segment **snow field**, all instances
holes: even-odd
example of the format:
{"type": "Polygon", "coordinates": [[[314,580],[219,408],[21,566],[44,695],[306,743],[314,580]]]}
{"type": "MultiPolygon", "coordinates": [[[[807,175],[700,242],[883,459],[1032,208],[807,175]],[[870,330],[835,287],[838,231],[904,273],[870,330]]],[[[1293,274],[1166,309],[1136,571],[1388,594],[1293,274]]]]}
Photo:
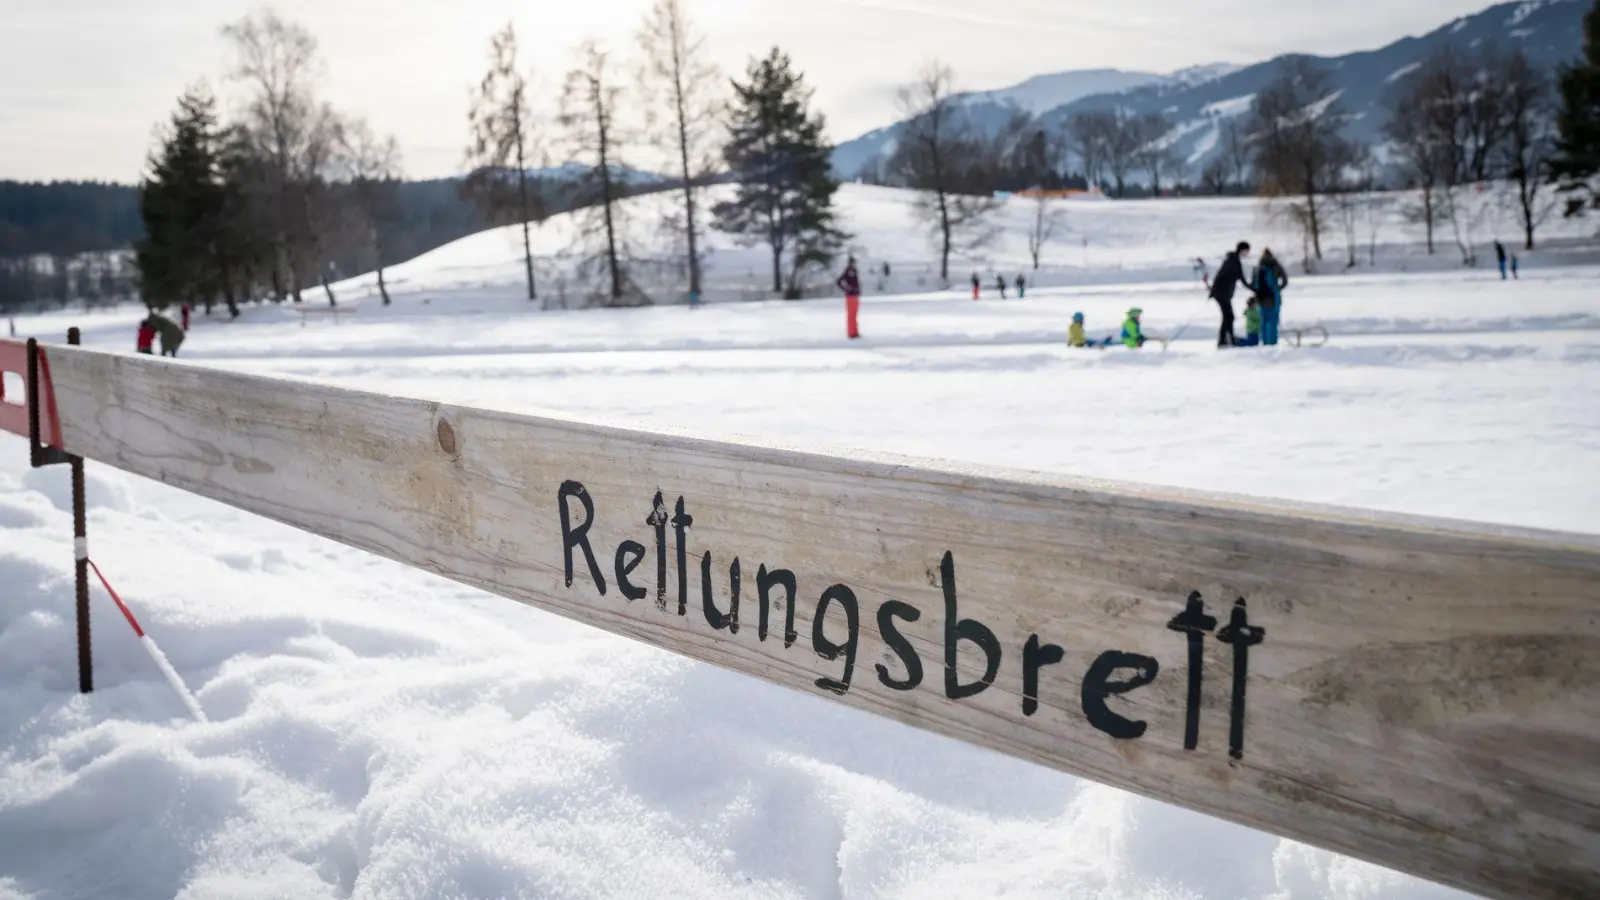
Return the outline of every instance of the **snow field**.
{"type": "MultiPolygon", "coordinates": [[[[66,470],[27,470],[24,441],[0,434],[0,898],[427,897],[1146,898],[1153,900],[1439,900],[1463,895],[1403,875],[1076,779],[631,643],[91,462],[90,551],[196,693],[212,722],[194,724],[97,585],[94,606],[97,692],[77,696],[72,617],[72,546],[66,470]]],[[[1322,349],[1212,349],[1217,313],[1192,281],[1047,287],[1008,302],[929,293],[865,299],[862,342],[845,342],[839,300],[532,314],[511,286],[460,288],[441,262],[434,287],[335,324],[257,307],[236,322],[199,321],[178,363],[283,375],[486,406],[814,445],[857,447],[1052,472],[1592,533],[1600,531],[1600,267],[1532,268],[1513,284],[1481,272],[1297,278],[1288,291],[1284,328],[1321,321],[1334,336],[1322,349]],[[1084,310],[1091,334],[1112,334],[1134,304],[1157,335],[1187,329],[1169,349],[1072,351],[1063,344],[1070,313],[1084,310]]],[[[91,347],[130,352],[137,312],[19,318],[19,331],[55,340],[74,323],[91,347]]]]}

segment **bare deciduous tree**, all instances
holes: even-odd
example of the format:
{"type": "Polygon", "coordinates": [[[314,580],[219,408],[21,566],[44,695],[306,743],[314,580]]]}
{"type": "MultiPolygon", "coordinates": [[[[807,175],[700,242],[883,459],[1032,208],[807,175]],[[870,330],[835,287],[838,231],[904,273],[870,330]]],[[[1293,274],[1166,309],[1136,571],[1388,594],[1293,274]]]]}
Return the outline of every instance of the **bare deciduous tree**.
{"type": "Polygon", "coordinates": [[[1129,121],[1128,125],[1134,133],[1138,147],[1134,155],[1135,160],[1148,176],[1152,195],[1160,195],[1163,177],[1177,172],[1180,164],[1167,137],[1172,129],[1171,123],[1158,113],[1150,113],[1129,121]]]}
{"type": "Polygon", "coordinates": [[[1286,62],[1277,77],[1256,95],[1250,114],[1249,128],[1253,152],[1252,164],[1264,196],[1289,199],[1289,211],[1307,238],[1312,256],[1322,259],[1321,238],[1323,222],[1322,200],[1352,160],[1353,148],[1340,132],[1347,117],[1326,72],[1304,57],[1295,57],[1286,62]]]}
{"type": "Polygon", "coordinates": [[[311,181],[323,174],[317,170],[326,160],[327,137],[331,127],[325,105],[316,101],[315,88],[323,70],[314,36],[303,27],[267,10],[222,27],[234,55],[229,77],[245,90],[243,107],[239,114],[239,131],[255,155],[266,161],[260,172],[266,179],[258,194],[270,207],[264,211],[273,232],[273,282],[282,298],[282,275],[288,275],[288,291],[298,303],[301,299],[301,278],[310,266],[322,271],[323,260],[306,258],[314,255],[314,235],[305,233],[316,221],[307,205],[312,200],[311,181]]]}
{"type": "Polygon", "coordinates": [[[1548,160],[1554,144],[1554,92],[1549,76],[1532,66],[1523,52],[1519,49],[1512,53],[1505,67],[1497,76],[1503,86],[1503,107],[1506,119],[1505,141],[1502,153],[1504,170],[1516,187],[1517,210],[1524,232],[1524,249],[1534,250],[1536,228],[1555,210],[1555,197],[1545,189],[1548,176],[1548,160]]]}
{"type": "Polygon", "coordinates": [[[1035,213],[1028,237],[1028,245],[1034,271],[1040,269],[1042,249],[1066,227],[1065,214],[1053,198],[1046,194],[1041,194],[1035,198],[1035,213]]]}
{"type": "Polygon", "coordinates": [[[397,142],[393,136],[376,134],[366,121],[357,119],[347,123],[342,135],[341,152],[361,233],[371,254],[383,306],[391,303],[384,276],[386,256],[382,225],[394,212],[397,181],[401,174],[401,160],[397,142]]]}
{"type": "Polygon", "coordinates": [[[529,223],[543,218],[543,201],[530,186],[528,168],[536,153],[528,80],[520,67],[515,29],[509,22],[505,28],[492,36],[489,55],[490,65],[473,94],[469,115],[470,140],[466,155],[473,172],[462,188],[492,222],[503,221],[508,212],[521,225],[528,299],[538,300],[529,223]]]}
{"type": "Polygon", "coordinates": [[[703,38],[696,34],[681,0],[657,0],[638,35],[644,57],[641,82],[649,103],[647,121],[652,140],[667,151],[682,183],[681,218],[675,215],[668,226],[683,236],[686,252],[685,266],[690,291],[697,296],[701,292],[700,189],[717,171],[716,133],[723,104],[720,73],[706,57],[703,38]]]}
{"type": "Polygon", "coordinates": [[[995,236],[986,219],[1000,202],[981,188],[986,153],[982,140],[974,134],[963,110],[953,100],[953,74],[949,67],[936,62],[926,65],[914,83],[900,90],[900,105],[908,120],[887,168],[902,183],[918,192],[915,209],[931,228],[940,246],[940,280],[948,285],[951,253],[985,246],[995,236]]]}
{"type": "Polygon", "coordinates": [[[1090,186],[1101,185],[1105,162],[1104,144],[1108,130],[1105,124],[1103,113],[1083,113],[1075,116],[1068,120],[1065,126],[1066,141],[1078,156],[1083,169],[1083,175],[1090,186]]]}
{"type": "Polygon", "coordinates": [[[629,256],[620,205],[621,150],[624,137],[618,119],[618,104],[621,88],[616,84],[607,53],[596,41],[586,41],[576,50],[577,64],[567,75],[561,102],[560,120],[576,159],[586,168],[578,186],[581,199],[589,202],[577,211],[578,231],[576,238],[585,256],[579,272],[587,277],[603,270],[608,282],[603,303],[616,306],[647,302],[626,273],[625,261],[629,256]]]}

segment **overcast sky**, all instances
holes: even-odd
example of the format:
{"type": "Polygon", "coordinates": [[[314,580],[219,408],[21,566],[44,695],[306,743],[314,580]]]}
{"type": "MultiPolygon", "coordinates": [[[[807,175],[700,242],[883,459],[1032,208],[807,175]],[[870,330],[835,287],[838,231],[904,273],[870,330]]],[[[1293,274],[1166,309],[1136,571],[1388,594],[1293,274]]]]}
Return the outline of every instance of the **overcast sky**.
{"type": "MultiPolygon", "coordinates": [[[[1486,0],[1092,0],[685,0],[717,62],[728,72],[741,72],[746,59],[777,43],[791,54],[812,84],[834,140],[844,140],[894,120],[893,89],[929,57],[952,64],[962,88],[990,90],[1047,72],[1102,67],[1164,72],[1205,62],[1255,62],[1289,50],[1330,54],[1375,47],[1487,6],[1486,0]]],[[[259,0],[0,0],[0,178],[137,180],[156,125],[167,117],[184,86],[206,78],[226,101],[227,51],[219,27],[261,7],[259,0]]],[[[652,0],[278,0],[276,10],[313,30],[326,60],[325,97],[398,137],[411,177],[447,176],[460,170],[469,87],[482,73],[489,34],[509,20],[516,23],[527,61],[538,70],[551,97],[576,43],[591,36],[610,42],[619,53],[634,51],[633,30],[652,0]]]]}

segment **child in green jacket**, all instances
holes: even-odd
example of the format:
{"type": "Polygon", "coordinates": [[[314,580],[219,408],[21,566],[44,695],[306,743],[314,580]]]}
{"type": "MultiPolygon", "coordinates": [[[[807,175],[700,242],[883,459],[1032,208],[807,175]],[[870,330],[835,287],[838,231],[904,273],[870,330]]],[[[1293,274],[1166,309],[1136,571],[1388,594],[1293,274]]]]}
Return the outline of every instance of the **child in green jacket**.
{"type": "Polygon", "coordinates": [[[1261,343],[1261,331],[1262,317],[1257,298],[1253,297],[1248,300],[1244,314],[1247,333],[1245,337],[1237,342],[1237,346],[1255,346],[1261,343]]]}

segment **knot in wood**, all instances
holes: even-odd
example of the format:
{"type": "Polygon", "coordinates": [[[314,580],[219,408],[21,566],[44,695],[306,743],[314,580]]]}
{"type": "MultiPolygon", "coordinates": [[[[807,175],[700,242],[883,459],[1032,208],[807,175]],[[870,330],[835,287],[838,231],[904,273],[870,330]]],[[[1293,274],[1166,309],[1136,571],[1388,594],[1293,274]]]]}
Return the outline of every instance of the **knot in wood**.
{"type": "Polygon", "coordinates": [[[437,426],[437,439],[440,449],[448,455],[453,456],[457,455],[457,441],[455,432],[452,425],[446,420],[440,419],[437,426]]]}

